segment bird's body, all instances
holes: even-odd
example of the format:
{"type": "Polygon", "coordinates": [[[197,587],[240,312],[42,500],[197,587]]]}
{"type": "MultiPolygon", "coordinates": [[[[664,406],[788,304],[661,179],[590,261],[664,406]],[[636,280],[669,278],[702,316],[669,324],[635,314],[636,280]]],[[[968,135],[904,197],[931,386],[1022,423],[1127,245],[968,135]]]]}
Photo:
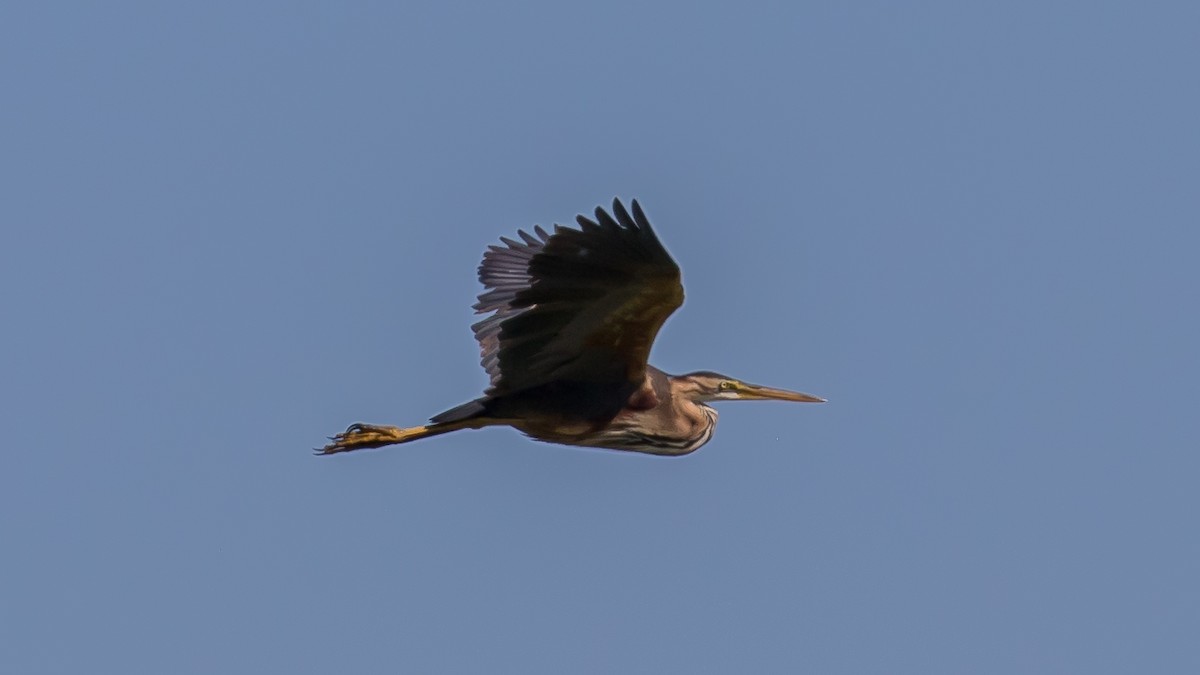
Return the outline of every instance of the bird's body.
{"type": "Polygon", "coordinates": [[[395,444],[466,428],[507,425],[541,441],[666,455],[688,454],[709,441],[718,415],[706,402],[721,399],[769,399],[818,402],[823,400],[810,395],[752,385],[707,371],[674,377],[646,364],[651,345],[660,327],[684,299],[679,269],[656,237],[636,200],[632,216],[614,199],[612,216],[599,207],[594,221],[579,215],[580,230],[555,226],[552,235],[538,226],[532,235],[520,230],[520,241],[503,238],[504,246],[490,246],[478,271],[484,287],[475,311],[492,315],[473,326],[491,384],[483,396],[433,417],[429,425],[409,428],[355,424],[317,452],[324,454],[395,444]]]}
{"type": "MultiPolygon", "coordinates": [[[[573,411],[568,411],[555,418],[540,416],[523,416],[510,424],[535,439],[562,444],[632,451],[663,455],[687,454],[707,442],[711,436],[717,419],[717,412],[714,408],[673,394],[669,375],[653,367],[647,367],[642,387],[627,396],[625,404],[613,415],[590,419],[573,411]]],[[[549,406],[538,409],[544,412],[549,406]]]]}

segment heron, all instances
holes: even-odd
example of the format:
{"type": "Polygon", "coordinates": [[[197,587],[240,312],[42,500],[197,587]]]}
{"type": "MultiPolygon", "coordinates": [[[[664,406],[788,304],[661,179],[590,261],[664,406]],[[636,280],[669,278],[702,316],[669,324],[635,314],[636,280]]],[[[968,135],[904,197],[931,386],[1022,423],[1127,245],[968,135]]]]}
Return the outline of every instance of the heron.
{"type": "Polygon", "coordinates": [[[637,200],[631,202],[632,214],[615,198],[610,213],[597,206],[593,218],[577,216],[578,229],[555,224],[551,233],[536,225],[531,233],[519,229],[516,239],[503,237],[485,252],[477,274],[485,289],[474,306],[476,313],[489,315],[472,326],[490,383],[482,396],[432,417],[428,424],[409,428],[355,423],[315,452],[324,455],[400,444],[464,429],[507,426],[543,442],[671,456],[688,455],[710,441],[719,415],[709,403],[728,400],[773,400],[821,403],[824,399],[810,394],[758,385],[707,370],[673,376],[647,364],[652,344],[667,318],[682,305],[684,297],[680,269],[661,243],[637,200]]]}

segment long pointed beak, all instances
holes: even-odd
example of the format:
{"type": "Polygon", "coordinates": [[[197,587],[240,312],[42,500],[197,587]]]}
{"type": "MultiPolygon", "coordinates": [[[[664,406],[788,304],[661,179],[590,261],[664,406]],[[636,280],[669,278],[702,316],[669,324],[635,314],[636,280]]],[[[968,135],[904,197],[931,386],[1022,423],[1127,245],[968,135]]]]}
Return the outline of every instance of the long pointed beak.
{"type": "Polygon", "coordinates": [[[825,399],[810,394],[743,383],[742,387],[738,389],[739,398],[746,400],[778,400],[800,402],[825,403],[825,399]]]}

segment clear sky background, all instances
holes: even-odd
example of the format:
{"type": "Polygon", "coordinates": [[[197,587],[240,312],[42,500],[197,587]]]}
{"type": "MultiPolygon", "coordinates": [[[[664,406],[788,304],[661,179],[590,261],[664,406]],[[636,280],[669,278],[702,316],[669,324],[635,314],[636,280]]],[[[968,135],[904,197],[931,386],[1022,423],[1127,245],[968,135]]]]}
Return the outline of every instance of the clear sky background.
{"type": "Polygon", "coordinates": [[[867,3],[164,3],[6,3],[0,13],[0,312],[0,413],[4,438],[0,491],[0,671],[7,673],[1059,673],[1200,672],[1200,324],[1196,309],[1200,283],[1200,5],[1191,2],[867,3]],[[318,459],[308,451],[354,420],[409,425],[477,395],[486,382],[470,331],[478,259],[486,244],[536,223],[565,222],[617,196],[639,199],[682,269],[689,300],[663,330],[651,361],[672,373],[706,369],[827,396],[829,404],[725,403],[714,441],[690,457],[669,459],[537,444],[508,429],[465,432],[389,450],[318,459]]]}

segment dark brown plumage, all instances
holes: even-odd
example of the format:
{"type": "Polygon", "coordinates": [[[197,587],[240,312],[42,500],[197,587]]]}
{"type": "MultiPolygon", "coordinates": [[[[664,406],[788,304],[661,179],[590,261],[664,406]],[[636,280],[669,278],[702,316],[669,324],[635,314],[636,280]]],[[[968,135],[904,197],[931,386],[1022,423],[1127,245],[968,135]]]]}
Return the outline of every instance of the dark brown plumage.
{"type": "Polygon", "coordinates": [[[636,199],[629,214],[619,200],[614,200],[611,215],[598,206],[594,220],[578,215],[579,230],[555,225],[551,234],[536,226],[533,235],[519,230],[520,241],[502,237],[503,246],[489,246],[478,271],[485,289],[475,306],[476,312],[492,314],[473,326],[490,384],[483,396],[433,417],[429,425],[405,429],[359,424],[336,436],[318,453],[327,454],[400,443],[465,428],[508,425],[542,441],[662,454],[685,454],[703,445],[711,436],[717,412],[703,402],[725,398],[770,398],[799,401],[820,401],[819,397],[749,385],[708,371],[672,378],[646,363],[658,330],[683,301],[680,271],[655,234],[636,199]]]}

